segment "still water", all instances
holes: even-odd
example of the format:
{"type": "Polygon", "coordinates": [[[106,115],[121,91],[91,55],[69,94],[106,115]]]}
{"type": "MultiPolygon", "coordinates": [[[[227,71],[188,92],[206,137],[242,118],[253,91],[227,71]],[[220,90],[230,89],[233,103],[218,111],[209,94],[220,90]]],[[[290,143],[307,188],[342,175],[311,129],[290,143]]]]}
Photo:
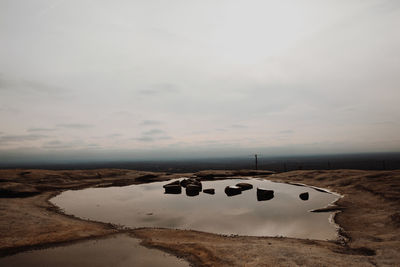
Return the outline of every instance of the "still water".
{"type": "Polygon", "coordinates": [[[157,266],[174,267],[189,267],[188,262],[182,260],[158,250],[146,248],[139,245],[140,240],[124,235],[119,235],[105,239],[85,241],[65,246],[55,247],[47,249],[25,252],[2,258],[0,258],[0,266],[17,267],[29,266],[34,267],[54,266],[61,267],[85,267],[89,266],[98,267],[107,267],[111,266],[120,267],[126,267],[130,266],[141,267],[157,266]]]}
{"type": "Polygon", "coordinates": [[[337,228],[328,220],[332,213],[313,213],[309,210],[321,208],[338,199],[337,195],[318,191],[313,188],[255,179],[228,179],[217,181],[202,181],[203,189],[210,188],[215,188],[215,195],[201,193],[197,196],[186,196],[184,189],[181,194],[165,194],[162,186],[168,182],[160,182],[122,187],[94,188],[72,191],[66,191],[52,199],[51,202],[63,209],[67,213],[81,218],[117,224],[133,228],[142,227],[157,227],[177,229],[189,229],[220,234],[232,234],[254,236],[280,236],[310,239],[329,240],[337,239],[337,228]],[[224,192],[225,187],[244,181],[253,185],[253,189],[245,191],[238,195],[228,197],[224,192]],[[256,191],[257,187],[274,190],[274,198],[264,201],[257,201],[256,191]],[[299,194],[309,192],[309,199],[305,201],[300,199],[299,194]]]}

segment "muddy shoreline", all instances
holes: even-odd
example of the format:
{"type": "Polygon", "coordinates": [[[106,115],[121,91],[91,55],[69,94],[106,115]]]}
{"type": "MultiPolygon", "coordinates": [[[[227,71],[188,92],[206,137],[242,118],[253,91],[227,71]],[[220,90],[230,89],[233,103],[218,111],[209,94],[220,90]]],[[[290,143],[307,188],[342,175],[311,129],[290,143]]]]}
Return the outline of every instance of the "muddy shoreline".
{"type": "Polygon", "coordinates": [[[347,170],[317,171],[295,171],[277,174],[266,171],[243,170],[239,171],[205,171],[194,173],[178,174],[158,173],[111,169],[63,171],[35,170],[20,170],[0,170],[0,237],[0,257],[26,250],[50,247],[56,245],[64,245],[90,238],[101,238],[118,233],[124,233],[142,239],[143,245],[159,249],[184,258],[196,266],[277,266],[314,265],[325,266],[335,264],[341,266],[350,264],[361,266],[400,265],[400,257],[397,252],[400,242],[399,232],[400,228],[400,214],[398,210],[400,202],[400,171],[369,171],[347,170]],[[208,181],[229,177],[257,177],[279,182],[304,184],[328,189],[342,195],[335,205],[319,211],[335,211],[334,220],[339,226],[341,239],[337,241],[320,241],[290,238],[232,236],[226,236],[186,230],[156,229],[146,228],[130,230],[114,225],[96,222],[84,221],[69,215],[65,215],[48,201],[53,196],[65,190],[93,187],[120,186],[173,179],[194,175],[208,181]]]}

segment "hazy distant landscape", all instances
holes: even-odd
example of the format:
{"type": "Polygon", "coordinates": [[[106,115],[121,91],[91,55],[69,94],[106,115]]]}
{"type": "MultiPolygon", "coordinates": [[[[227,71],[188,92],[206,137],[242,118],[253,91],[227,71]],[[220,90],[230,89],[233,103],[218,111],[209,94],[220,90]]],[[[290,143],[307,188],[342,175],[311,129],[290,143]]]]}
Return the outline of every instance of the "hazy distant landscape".
{"type": "MultiPolygon", "coordinates": [[[[82,161],[70,162],[54,162],[50,163],[45,161],[33,163],[9,163],[5,164],[0,162],[0,168],[22,168],[45,169],[96,169],[107,168],[130,169],[144,171],[153,171],[178,173],[187,172],[195,172],[203,170],[226,170],[255,169],[255,158],[250,157],[220,158],[188,159],[172,160],[122,161],[98,161],[86,162],[82,161]]],[[[269,170],[278,172],[282,172],[296,170],[323,170],[346,169],[373,170],[389,170],[400,169],[400,153],[374,153],[372,154],[345,154],[333,155],[270,157],[258,157],[258,169],[263,170],[269,170]]]]}

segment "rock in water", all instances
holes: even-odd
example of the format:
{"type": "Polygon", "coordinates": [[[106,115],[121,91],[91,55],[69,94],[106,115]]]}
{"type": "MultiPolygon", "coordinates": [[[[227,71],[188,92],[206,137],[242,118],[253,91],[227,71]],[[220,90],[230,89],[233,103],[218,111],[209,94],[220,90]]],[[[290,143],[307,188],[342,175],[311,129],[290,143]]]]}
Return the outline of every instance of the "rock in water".
{"type": "Polygon", "coordinates": [[[260,201],[270,200],[270,199],[274,198],[274,192],[273,190],[269,190],[262,188],[257,188],[257,200],[260,201]]]}
{"type": "Polygon", "coordinates": [[[301,200],[305,201],[309,199],[309,193],[307,192],[303,192],[305,193],[301,193],[299,196],[301,200]]]}
{"type": "Polygon", "coordinates": [[[249,190],[253,188],[253,185],[248,183],[239,183],[235,185],[239,187],[240,187],[242,191],[249,190]]]}
{"type": "Polygon", "coordinates": [[[184,180],[180,181],[180,185],[185,188],[186,188],[187,184],[189,183],[189,179],[182,179],[184,180]]]}
{"type": "Polygon", "coordinates": [[[179,185],[180,187],[180,181],[178,180],[167,184],[163,186],[165,189],[166,186],[175,185],[179,185]]]}
{"type": "Polygon", "coordinates": [[[189,185],[195,185],[200,187],[200,192],[202,189],[202,183],[199,181],[195,179],[189,179],[187,183],[187,187],[189,185]]]}
{"type": "Polygon", "coordinates": [[[225,187],[225,192],[227,196],[232,196],[236,195],[241,194],[242,190],[240,187],[236,186],[229,186],[225,187]]]}
{"type": "Polygon", "coordinates": [[[199,185],[191,184],[187,184],[186,189],[186,195],[189,196],[194,196],[199,195],[200,190],[201,192],[201,187],[199,185]]]}
{"type": "Polygon", "coordinates": [[[203,192],[209,194],[215,194],[215,189],[204,189],[203,192]]]}

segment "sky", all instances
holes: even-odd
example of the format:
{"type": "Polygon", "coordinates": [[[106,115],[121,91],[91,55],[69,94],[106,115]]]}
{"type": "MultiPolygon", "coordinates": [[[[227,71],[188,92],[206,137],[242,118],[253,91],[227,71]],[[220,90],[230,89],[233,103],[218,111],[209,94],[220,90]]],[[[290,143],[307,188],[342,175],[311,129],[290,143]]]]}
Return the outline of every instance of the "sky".
{"type": "Polygon", "coordinates": [[[265,155],[318,154],[400,151],[400,0],[282,0],[278,1],[210,0],[197,1],[181,0],[112,1],[98,0],[0,0],[0,160],[51,158],[70,159],[133,159],[243,156],[256,153],[265,155]]]}

